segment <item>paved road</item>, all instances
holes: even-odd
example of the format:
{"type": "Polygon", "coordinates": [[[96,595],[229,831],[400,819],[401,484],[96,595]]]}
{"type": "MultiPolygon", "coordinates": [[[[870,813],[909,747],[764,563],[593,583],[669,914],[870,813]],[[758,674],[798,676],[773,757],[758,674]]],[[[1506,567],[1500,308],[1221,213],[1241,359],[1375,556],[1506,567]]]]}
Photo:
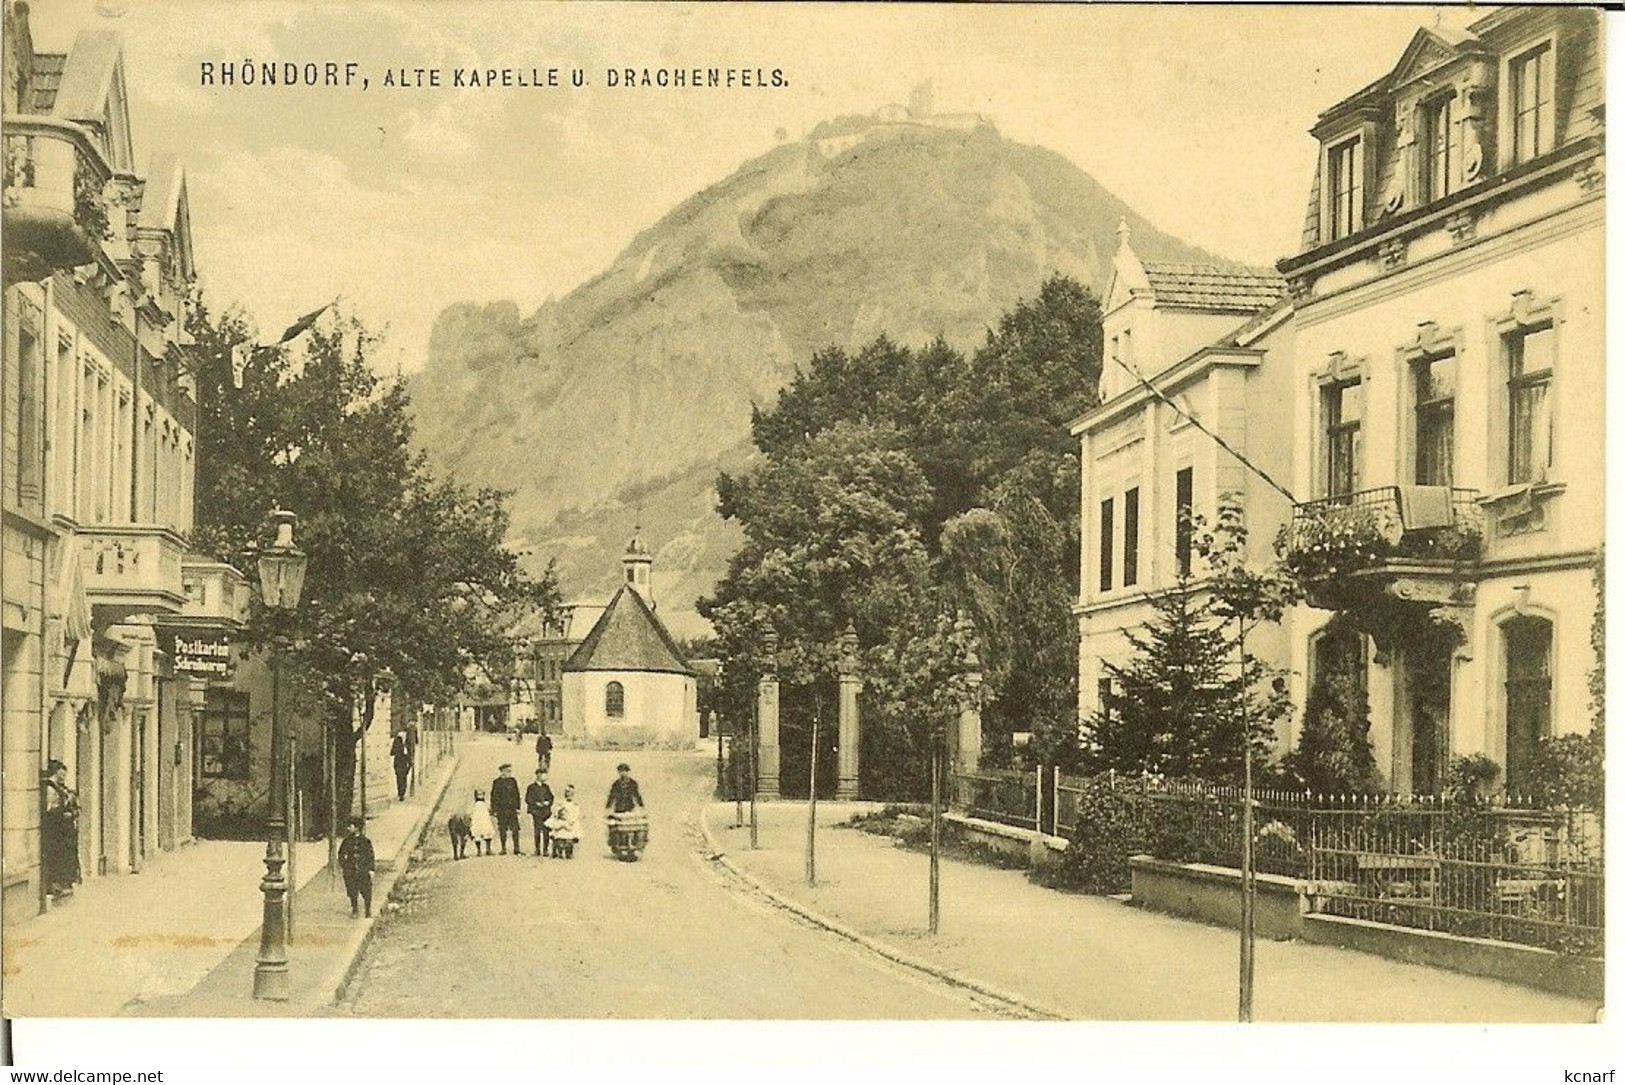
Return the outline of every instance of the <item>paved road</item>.
{"type": "MultiPolygon", "coordinates": [[[[641,752],[634,755],[564,749],[555,751],[551,785],[576,784],[585,815],[584,840],[571,861],[497,855],[454,861],[443,829],[432,830],[425,860],[401,880],[401,909],[381,922],[341,1013],[381,1017],[477,1017],[785,1019],[910,1019],[996,1017],[1000,1011],[957,989],[892,965],[826,932],[813,928],[724,881],[726,875],[705,859],[693,816],[710,789],[714,762],[699,754],[641,752]],[[651,809],[651,844],[638,864],[620,863],[607,853],[600,810],[617,761],[630,758],[651,809]]],[[[532,751],[492,737],[470,741],[434,825],[465,806],[476,786],[487,787],[502,760],[512,760],[523,783],[534,762],[532,751]]]]}

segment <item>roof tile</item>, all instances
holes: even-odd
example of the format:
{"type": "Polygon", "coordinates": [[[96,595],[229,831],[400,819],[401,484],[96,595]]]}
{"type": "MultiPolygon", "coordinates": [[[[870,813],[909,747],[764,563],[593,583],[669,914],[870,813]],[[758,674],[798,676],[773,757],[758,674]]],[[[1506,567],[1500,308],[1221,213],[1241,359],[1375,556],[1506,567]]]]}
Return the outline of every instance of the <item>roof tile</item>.
{"type": "Polygon", "coordinates": [[[694,675],[693,670],[670,635],[639,594],[623,585],[581,644],[565,663],[564,670],[568,672],[591,671],[650,671],[694,675]]]}
{"type": "Polygon", "coordinates": [[[1158,304],[1167,306],[1224,311],[1255,312],[1271,307],[1285,295],[1285,281],[1272,269],[1236,265],[1145,261],[1143,267],[1158,304]]]}

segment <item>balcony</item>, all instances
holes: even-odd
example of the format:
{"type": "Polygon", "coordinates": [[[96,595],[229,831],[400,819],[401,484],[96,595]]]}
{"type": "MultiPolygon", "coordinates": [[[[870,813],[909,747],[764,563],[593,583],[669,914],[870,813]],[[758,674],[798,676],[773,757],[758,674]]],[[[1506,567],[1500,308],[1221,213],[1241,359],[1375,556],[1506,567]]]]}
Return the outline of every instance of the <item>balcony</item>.
{"type": "Polygon", "coordinates": [[[103,618],[116,622],[136,613],[180,613],[187,602],[181,566],[187,550],[185,540],[171,529],[155,525],[127,524],[119,525],[98,525],[80,531],[85,544],[84,576],[86,596],[98,613],[98,626],[103,618]]]}
{"type": "Polygon", "coordinates": [[[181,563],[181,576],[185,598],[180,615],[190,624],[228,628],[238,628],[245,624],[248,616],[250,592],[248,580],[238,570],[227,564],[189,555],[181,563]]]}
{"type": "Polygon", "coordinates": [[[1350,610],[1350,596],[1376,587],[1398,599],[1441,605],[1463,604],[1471,599],[1483,537],[1482,519],[1475,490],[1437,486],[1386,486],[1299,504],[1284,531],[1280,547],[1286,563],[1307,589],[1310,603],[1330,609],[1350,610]]]}
{"type": "Polygon", "coordinates": [[[48,116],[7,117],[4,123],[4,194],[3,227],[7,237],[4,272],[6,281],[34,281],[59,271],[98,261],[102,256],[101,243],[112,236],[107,209],[101,194],[112,173],[91,137],[80,126],[48,116]]]}

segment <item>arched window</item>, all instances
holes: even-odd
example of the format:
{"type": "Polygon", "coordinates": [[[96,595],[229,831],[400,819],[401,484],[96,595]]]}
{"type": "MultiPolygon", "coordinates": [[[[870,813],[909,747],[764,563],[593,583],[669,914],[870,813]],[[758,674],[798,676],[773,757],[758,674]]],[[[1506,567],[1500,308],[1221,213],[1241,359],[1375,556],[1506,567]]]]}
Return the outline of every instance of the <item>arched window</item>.
{"type": "Polygon", "coordinates": [[[1542,618],[1533,616],[1516,616],[1502,624],[1505,658],[1505,713],[1506,729],[1505,780],[1509,790],[1522,789],[1527,783],[1527,775],[1539,741],[1551,733],[1551,690],[1552,623],[1542,618]]]}
{"type": "Polygon", "coordinates": [[[606,685],[605,694],[605,713],[610,718],[623,718],[625,711],[625,698],[623,684],[617,681],[611,681],[606,685]]]}

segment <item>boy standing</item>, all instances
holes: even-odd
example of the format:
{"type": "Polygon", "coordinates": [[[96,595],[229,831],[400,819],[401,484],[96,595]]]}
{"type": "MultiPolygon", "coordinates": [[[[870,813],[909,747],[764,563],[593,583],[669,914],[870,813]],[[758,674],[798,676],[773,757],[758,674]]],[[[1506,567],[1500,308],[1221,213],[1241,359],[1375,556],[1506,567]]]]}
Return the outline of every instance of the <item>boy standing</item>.
{"type": "Polygon", "coordinates": [[[371,918],[372,881],[375,859],[373,844],[365,834],[363,820],[358,817],[351,820],[348,833],[339,846],[338,858],[351,908],[352,919],[358,915],[358,899],[364,906],[366,917],[371,918]]]}

